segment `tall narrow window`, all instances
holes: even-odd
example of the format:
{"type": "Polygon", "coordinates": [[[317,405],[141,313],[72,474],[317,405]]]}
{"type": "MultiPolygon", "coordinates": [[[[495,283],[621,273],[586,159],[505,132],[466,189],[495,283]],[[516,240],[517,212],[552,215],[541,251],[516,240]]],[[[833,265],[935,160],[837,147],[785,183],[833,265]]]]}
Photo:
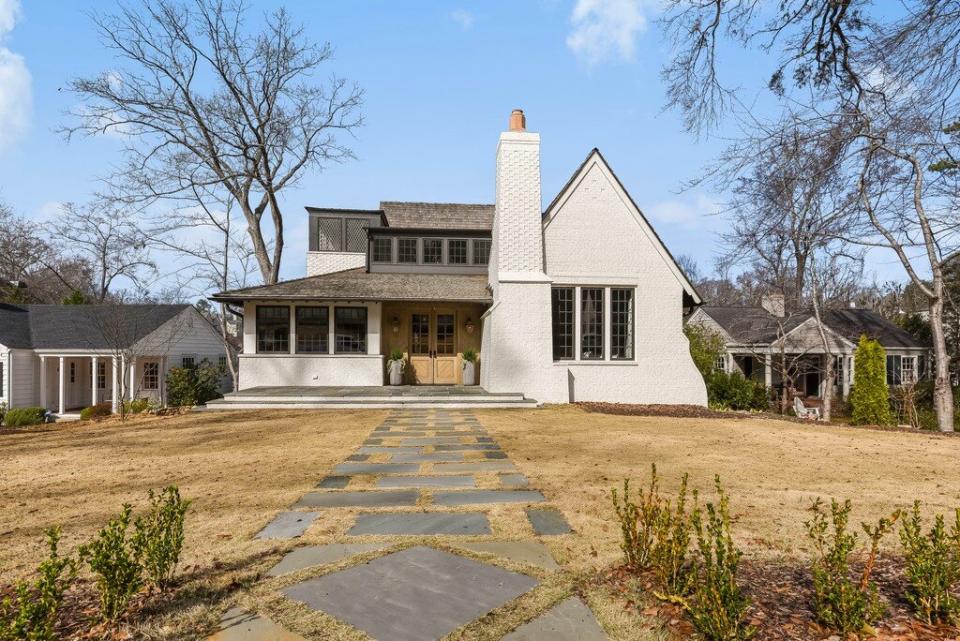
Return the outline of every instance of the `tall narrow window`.
{"type": "Polygon", "coordinates": [[[392,262],[392,238],[388,237],[373,237],[372,258],[373,262],[382,263],[388,263],[392,262]]]}
{"type": "Polygon", "coordinates": [[[5,396],[4,373],[6,364],[4,361],[0,361],[0,398],[3,398],[5,396]]]}
{"type": "Polygon", "coordinates": [[[278,353],[289,352],[289,332],[290,328],[289,307],[285,306],[257,306],[256,313],[257,353],[278,353]]]}
{"type": "Polygon", "coordinates": [[[886,376],[888,385],[901,385],[901,356],[897,355],[888,355],[886,361],[886,376]]]}
{"type": "Polygon", "coordinates": [[[467,239],[452,239],[448,241],[448,264],[457,265],[467,264],[467,239]]]}
{"type": "Polygon", "coordinates": [[[339,218],[318,218],[318,251],[341,251],[342,243],[342,220],[339,218]]]}
{"type": "Polygon", "coordinates": [[[581,360],[604,360],[604,288],[581,288],[581,360]]]}
{"type": "Polygon", "coordinates": [[[71,385],[76,382],[76,363],[71,361],[69,370],[70,374],[69,376],[71,385]]]}
{"type": "Polygon", "coordinates": [[[443,261],[443,240],[435,238],[425,238],[423,241],[423,264],[441,264],[443,261]]]}
{"type": "Polygon", "coordinates": [[[484,265],[488,264],[490,255],[492,241],[489,239],[475,239],[473,242],[473,265],[484,265]]]}
{"type": "Polygon", "coordinates": [[[367,309],[363,307],[336,307],[335,312],[335,353],[340,354],[365,354],[367,350],[366,338],[367,334],[367,309]]]}
{"type": "Polygon", "coordinates": [[[398,263],[417,263],[418,259],[417,254],[417,249],[418,239],[414,238],[398,238],[398,263]]]}
{"type": "Polygon", "coordinates": [[[296,322],[295,326],[296,336],[296,353],[328,353],[329,317],[328,307],[305,307],[297,306],[296,311],[296,322]]]}
{"type": "Polygon", "coordinates": [[[616,360],[632,360],[634,356],[634,290],[614,288],[611,292],[611,359],[616,360]]]}
{"type": "Polygon", "coordinates": [[[367,250],[367,235],[368,221],[364,219],[346,219],[346,247],[345,251],[350,252],[365,253],[367,250]]]}
{"type": "Polygon", "coordinates": [[[915,361],[916,357],[912,356],[903,356],[901,362],[901,381],[905,384],[911,384],[917,381],[916,373],[917,369],[915,365],[915,361]]]}
{"type": "Polygon", "coordinates": [[[554,360],[568,360],[574,358],[574,288],[552,288],[552,308],[553,356],[554,360]]]}
{"type": "Polygon", "coordinates": [[[97,390],[106,390],[106,363],[100,360],[97,365],[97,390]]]}
{"type": "Polygon", "coordinates": [[[155,362],[148,362],[144,364],[143,385],[145,390],[157,390],[159,387],[159,364],[155,362]]]}

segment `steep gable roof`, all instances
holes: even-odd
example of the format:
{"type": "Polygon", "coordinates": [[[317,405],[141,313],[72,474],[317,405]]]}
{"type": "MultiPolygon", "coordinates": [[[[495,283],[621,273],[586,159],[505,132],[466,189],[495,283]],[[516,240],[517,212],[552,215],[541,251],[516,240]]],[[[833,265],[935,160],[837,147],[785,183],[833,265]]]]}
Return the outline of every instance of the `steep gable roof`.
{"type": "Polygon", "coordinates": [[[591,166],[597,164],[612,177],[624,201],[632,211],[638,223],[643,229],[667,265],[677,278],[686,293],[692,299],[694,304],[700,304],[702,299],[690,280],[678,263],[661,238],[640,209],[609,164],[597,148],[593,148],[584,160],[543,213],[544,228],[549,225],[565,201],[576,188],[579,182],[587,173],[591,166]]]}

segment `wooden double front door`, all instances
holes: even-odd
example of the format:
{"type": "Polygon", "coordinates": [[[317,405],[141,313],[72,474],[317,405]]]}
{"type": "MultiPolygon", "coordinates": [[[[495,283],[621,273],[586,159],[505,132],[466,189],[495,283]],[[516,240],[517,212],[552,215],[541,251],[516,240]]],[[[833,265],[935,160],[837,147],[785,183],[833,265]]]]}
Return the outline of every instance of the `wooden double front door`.
{"type": "Polygon", "coordinates": [[[457,356],[456,314],[449,310],[424,310],[410,313],[410,341],[409,360],[413,373],[414,383],[419,384],[455,384],[457,380],[457,356]]]}

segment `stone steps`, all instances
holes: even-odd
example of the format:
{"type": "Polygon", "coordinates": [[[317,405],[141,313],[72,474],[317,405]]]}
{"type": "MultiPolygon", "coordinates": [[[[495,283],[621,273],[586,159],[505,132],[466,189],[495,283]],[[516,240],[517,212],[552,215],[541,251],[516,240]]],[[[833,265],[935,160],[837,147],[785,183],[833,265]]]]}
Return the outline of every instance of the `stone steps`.
{"type": "Polygon", "coordinates": [[[427,396],[350,396],[328,397],[298,396],[269,396],[245,395],[241,392],[228,394],[223,398],[208,402],[206,406],[196,408],[197,410],[272,409],[431,409],[444,410],[495,408],[536,408],[541,405],[535,400],[526,398],[521,394],[427,396]]]}

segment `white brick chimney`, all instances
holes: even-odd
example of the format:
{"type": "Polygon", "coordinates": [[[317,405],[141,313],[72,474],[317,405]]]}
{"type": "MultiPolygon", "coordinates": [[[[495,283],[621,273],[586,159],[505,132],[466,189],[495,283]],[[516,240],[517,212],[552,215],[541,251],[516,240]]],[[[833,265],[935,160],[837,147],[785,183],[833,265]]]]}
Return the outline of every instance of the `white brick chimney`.
{"type": "Polygon", "coordinates": [[[540,135],[526,131],[525,116],[521,110],[514,110],[509,119],[509,130],[500,134],[496,159],[496,194],[489,273],[489,280],[494,302],[484,318],[481,357],[481,384],[490,392],[523,392],[533,398],[544,391],[549,379],[547,368],[552,368],[550,281],[544,270],[544,256],[539,148],[540,135]]]}

